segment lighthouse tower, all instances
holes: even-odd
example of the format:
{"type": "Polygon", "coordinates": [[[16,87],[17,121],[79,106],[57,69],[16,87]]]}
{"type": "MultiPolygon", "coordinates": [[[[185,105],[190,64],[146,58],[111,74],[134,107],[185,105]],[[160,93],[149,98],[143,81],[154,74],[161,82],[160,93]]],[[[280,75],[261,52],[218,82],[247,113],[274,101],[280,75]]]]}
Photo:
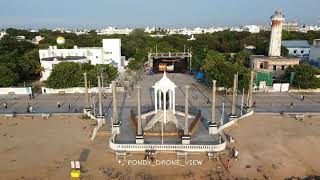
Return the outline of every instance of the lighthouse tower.
{"type": "Polygon", "coordinates": [[[281,55],[281,49],[282,33],[282,29],[284,21],[284,16],[281,12],[277,11],[276,11],[274,15],[271,17],[272,25],[270,42],[269,49],[269,54],[268,52],[269,57],[276,57],[281,55]]]}

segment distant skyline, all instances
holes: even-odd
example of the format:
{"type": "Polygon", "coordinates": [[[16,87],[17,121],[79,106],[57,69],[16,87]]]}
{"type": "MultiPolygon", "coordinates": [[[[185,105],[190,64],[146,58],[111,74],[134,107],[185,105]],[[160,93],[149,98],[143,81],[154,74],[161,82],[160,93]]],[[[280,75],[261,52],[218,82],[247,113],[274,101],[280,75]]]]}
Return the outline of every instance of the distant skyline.
{"type": "Polygon", "coordinates": [[[198,27],[245,25],[253,24],[262,25],[267,25],[270,21],[270,17],[276,10],[280,10],[285,14],[286,20],[291,21],[295,19],[301,24],[320,24],[320,0],[196,0],[163,0],[159,1],[151,0],[49,0],[1,0],[0,13],[0,28],[14,27],[19,28],[55,28],[59,27],[68,28],[103,28],[108,26],[136,28],[149,26],[150,27],[198,27]]]}

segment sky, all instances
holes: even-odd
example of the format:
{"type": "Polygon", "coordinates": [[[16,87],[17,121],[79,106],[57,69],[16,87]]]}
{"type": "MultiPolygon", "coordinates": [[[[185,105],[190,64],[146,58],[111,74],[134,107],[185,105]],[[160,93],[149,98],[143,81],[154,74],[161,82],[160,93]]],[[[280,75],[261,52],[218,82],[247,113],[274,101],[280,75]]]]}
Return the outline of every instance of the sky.
{"type": "Polygon", "coordinates": [[[287,20],[297,19],[300,24],[320,24],[320,0],[0,0],[0,28],[14,27],[25,28],[53,28],[57,27],[72,28],[101,28],[109,26],[138,28],[139,27],[153,26],[158,27],[195,27],[199,26],[203,27],[218,26],[244,25],[253,24],[264,25],[268,24],[271,16],[275,10],[282,10],[287,20]]]}

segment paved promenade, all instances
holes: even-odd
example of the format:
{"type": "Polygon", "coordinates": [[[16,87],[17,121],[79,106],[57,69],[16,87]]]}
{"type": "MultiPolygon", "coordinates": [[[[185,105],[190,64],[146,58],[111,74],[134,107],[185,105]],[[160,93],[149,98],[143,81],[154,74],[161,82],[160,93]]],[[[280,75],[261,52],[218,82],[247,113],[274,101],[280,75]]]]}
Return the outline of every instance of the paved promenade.
{"type": "MultiPolygon", "coordinates": [[[[27,113],[27,107],[29,103],[33,108],[33,113],[81,113],[84,107],[84,94],[51,95],[35,94],[35,99],[30,99],[28,95],[22,96],[16,95],[4,95],[0,96],[0,113],[27,113]],[[3,102],[7,102],[8,106],[6,109],[3,102]],[[60,108],[56,105],[61,104],[60,108]]],[[[300,99],[302,94],[292,93],[254,93],[254,101],[256,101],[256,105],[255,112],[320,112],[320,93],[304,93],[305,98],[303,102],[300,99]],[[289,104],[293,103],[292,108],[289,104]]],[[[181,74],[168,74],[168,77],[175,82],[177,86],[176,93],[176,105],[184,105],[184,95],[185,91],[184,86],[188,84],[191,86],[190,91],[189,104],[190,108],[201,109],[204,116],[210,120],[211,96],[211,88],[205,86],[196,82],[193,76],[181,74]]],[[[153,76],[144,76],[142,81],[138,82],[142,87],[142,106],[151,108],[153,105],[153,92],[152,85],[162,77],[161,73],[153,76]]],[[[117,97],[119,112],[121,113],[124,109],[121,108],[131,108],[136,106],[136,93],[135,89],[130,94],[127,92],[119,92],[117,97]]],[[[232,96],[221,93],[218,93],[217,98],[217,119],[220,119],[223,101],[225,104],[225,112],[227,113],[231,112],[231,102],[232,96]]],[[[111,100],[111,94],[106,94],[106,97],[103,103],[105,112],[110,112],[111,100]]],[[[239,93],[238,98],[238,114],[240,114],[241,98],[243,94],[239,93]]],[[[97,105],[98,98],[97,94],[92,94],[92,101],[97,105]]],[[[246,94],[244,98],[246,100],[246,94]]]]}

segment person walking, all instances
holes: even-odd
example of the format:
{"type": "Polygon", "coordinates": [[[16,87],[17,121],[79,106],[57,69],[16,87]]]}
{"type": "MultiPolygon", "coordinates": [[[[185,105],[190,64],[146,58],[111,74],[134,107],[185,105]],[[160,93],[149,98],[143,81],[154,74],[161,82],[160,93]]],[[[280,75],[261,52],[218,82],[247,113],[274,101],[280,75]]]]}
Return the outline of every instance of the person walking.
{"type": "Polygon", "coordinates": [[[293,102],[290,103],[290,107],[292,110],[293,106],[293,102]]]}
{"type": "Polygon", "coordinates": [[[30,113],[30,106],[28,102],[27,109],[27,113],[30,113]]]}
{"type": "Polygon", "coordinates": [[[57,106],[60,110],[61,105],[59,101],[57,102],[57,106]]]}
{"type": "Polygon", "coordinates": [[[8,106],[7,103],[8,102],[4,102],[3,104],[4,108],[2,112],[4,113],[5,109],[6,111],[8,106]]]}
{"type": "Polygon", "coordinates": [[[234,150],[233,158],[236,160],[238,159],[239,152],[238,151],[235,147],[234,150]]]}
{"type": "Polygon", "coordinates": [[[33,112],[33,108],[30,104],[29,108],[29,112],[32,113],[33,112]]]}

